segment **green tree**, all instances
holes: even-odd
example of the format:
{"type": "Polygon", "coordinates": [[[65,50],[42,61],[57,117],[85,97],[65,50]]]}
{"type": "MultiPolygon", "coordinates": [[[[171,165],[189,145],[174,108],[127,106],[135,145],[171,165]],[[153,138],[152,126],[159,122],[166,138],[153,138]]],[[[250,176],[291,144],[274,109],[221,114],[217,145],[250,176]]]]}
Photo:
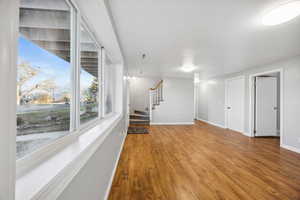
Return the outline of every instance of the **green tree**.
{"type": "Polygon", "coordinates": [[[85,102],[90,103],[96,103],[98,98],[98,78],[94,78],[91,84],[87,90],[85,92],[84,96],[85,102]]]}

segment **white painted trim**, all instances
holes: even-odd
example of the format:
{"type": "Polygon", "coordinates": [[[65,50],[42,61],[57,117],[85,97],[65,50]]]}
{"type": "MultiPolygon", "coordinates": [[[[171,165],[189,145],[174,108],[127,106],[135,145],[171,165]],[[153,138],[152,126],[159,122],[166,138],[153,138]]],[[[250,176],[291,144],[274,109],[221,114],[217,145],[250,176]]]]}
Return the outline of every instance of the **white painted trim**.
{"type": "Polygon", "coordinates": [[[113,129],[117,127],[122,120],[121,115],[117,115],[112,117],[105,122],[90,130],[85,134],[81,135],[80,138],[60,152],[43,163],[16,180],[16,200],[50,200],[57,199],[59,196],[80,170],[86,163],[94,153],[102,144],[113,129]],[[44,179],[40,179],[41,174],[44,174],[44,179]],[[53,162],[58,162],[57,166],[53,165],[53,162]],[[63,159],[65,163],[61,163],[63,159]]]}
{"type": "Polygon", "coordinates": [[[0,22],[2,30],[0,34],[0,75],[0,91],[2,95],[0,99],[0,125],[1,129],[0,146],[0,155],[1,159],[0,170],[0,200],[14,200],[15,186],[15,176],[16,142],[16,104],[17,96],[16,98],[17,90],[16,82],[17,72],[17,65],[18,45],[17,45],[19,30],[18,32],[19,12],[19,1],[15,0],[2,0],[0,4],[0,10],[1,16],[0,22]]]}
{"type": "Polygon", "coordinates": [[[289,145],[281,144],[281,147],[288,150],[295,152],[300,154],[300,149],[289,145]]]}
{"type": "Polygon", "coordinates": [[[101,119],[96,118],[78,128],[78,130],[73,132],[70,132],[66,135],[53,141],[48,144],[45,145],[41,148],[28,154],[21,158],[16,161],[16,177],[18,178],[23,175],[28,171],[41,163],[46,160],[50,157],[70,144],[76,141],[80,136],[80,135],[85,134],[89,130],[100,124],[104,121],[111,116],[108,116],[108,117],[101,119]]]}
{"type": "MultiPolygon", "coordinates": [[[[227,92],[228,81],[230,81],[238,79],[242,79],[244,82],[244,87],[246,84],[246,76],[244,75],[240,75],[242,76],[232,77],[234,78],[225,79],[225,105],[224,109],[225,119],[225,124],[224,128],[228,128],[228,118],[227,114],[228,114],[227,110],[228,98],[228,90],[227,92]]],[[[246,132],[245,131],[245,105],[246,95],[245,86],[243,89],[242,99],[243,97],[243,104],[244,104],[242,112],[242,116],[243,128],[242,133],[246,132]]],[[[241,131],[239,130],[233,130],[239,132],[241,131]]]]}
{"type": "Polygon", "coordinates": [[[193,122],[151,122],[150,125],[192,125],[195,123],[193,122]]]}
{"type": "Polygon", "coordinates": [[[120,150],[118,153],[118,155],[115,163],[114,168],[112,172],[108,186],[105,193],[104,200],[107,200],[109,197],[110,192],[111,188],[114,178],[118,165],[120,158],[123,148],[124,145],[126,140],[127,132],[128,131],[124,131],[123,133],[124,137],[121,145],[120,150]]]}
{"type": "Polygon", "coordinates": [[[249,135],[250,137],[254,137],[254,113],[253,115],[254,106],[253,101],[254,103],[253,95],[254,97],[254,77],[267,74],[278,72],[280,73],[280,146],[283,146],[284,126],[284,72],[283,68],[279,68],[277,69],[271,70],[258,73],[252,74],[249,75],[249,135]]]}
{"type": "Polygon", "coordinates": [[[197,120],[207,123],[214,126],[221,127],[219,128],[224,128],[225,130],[225,126],[220,124],[216,123],[206,120],[199,118],[197,118],[197,120]]]}
{"type": "Polygon", "coordinates": [[[101,117],[104,117],[105,113],[105,102],[104,104],[105,100],[105,68],[106,56],[106,52],[103,46],[101,49],[101,98],[100,98],[102,103],[100,103],[101,105],[101,117]]]}
{"type": "Polygon", "coordinates": [[[248,137],[252,137],[254,136],[250,136],[252,135],[248,132],[244,131],[243,134],[244,135],[248,137]]]}
{"type": "MultiPolygon", "coordinates": [[[[197,118],[197,120],[202,121],[211,125],[216,126],[220,128],[227,129],[225,126],[215,123],[214,123],[210,121],[205,120],[200,118],[197,118]]],[[[250,137],[248,132],[241,132],[234,130],[232,130],[238,132],[246,136],[250,137]]]]}

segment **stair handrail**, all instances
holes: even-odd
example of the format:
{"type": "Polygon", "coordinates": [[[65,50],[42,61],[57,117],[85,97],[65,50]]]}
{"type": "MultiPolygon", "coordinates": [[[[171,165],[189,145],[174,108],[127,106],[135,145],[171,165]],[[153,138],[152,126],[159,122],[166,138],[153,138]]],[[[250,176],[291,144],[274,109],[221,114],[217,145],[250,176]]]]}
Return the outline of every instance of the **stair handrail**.
{"type": "Polygon", "coordinates": [[[156,85],[154,88],[150,88],[149,91],[149,113],[150,121],[152,121],[152,111],[155,107],[156,106],[160,104],[163,100],[163,80],[160,80],[156,85]]]}
{"type": "Polygon", "coordinates": [[[163,80],[160,80],[158,84],[153,88],[148,89],[150,90],[155,90],[162,86],[163,82],[163,80]]]}

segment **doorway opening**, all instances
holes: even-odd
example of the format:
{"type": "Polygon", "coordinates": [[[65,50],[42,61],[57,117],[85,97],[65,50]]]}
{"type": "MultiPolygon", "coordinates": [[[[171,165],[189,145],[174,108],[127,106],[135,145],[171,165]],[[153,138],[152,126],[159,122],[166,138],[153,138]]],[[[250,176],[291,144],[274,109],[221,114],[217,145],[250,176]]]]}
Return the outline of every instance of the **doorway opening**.
{"type": "Polygon", "coordinates": [[[282,76],[282,72],[281,68],[276,70],[250,75],[250,82],[249,86],[250,96],[250,115],[249,119],[250,129],[250,137],[273,137],[280,138],[280,145],[282,142],[282,133],[283,129],[282,124],[283,116],[282,95],[283,91],[282,76]]]}

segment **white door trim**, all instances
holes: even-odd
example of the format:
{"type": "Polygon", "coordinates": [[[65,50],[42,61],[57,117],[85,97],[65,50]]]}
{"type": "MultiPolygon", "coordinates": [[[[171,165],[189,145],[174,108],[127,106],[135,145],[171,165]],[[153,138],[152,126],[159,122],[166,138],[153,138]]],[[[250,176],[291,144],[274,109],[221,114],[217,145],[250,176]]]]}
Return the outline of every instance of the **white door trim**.
{"type": "Polygon", "coordinates": [[[249,135],[250,137],[254,137],[254,92],[254,78],[257,76],[278,72],[280,73],[280,146],[282,146],[283,136],[284,132],[284,125],[283,121],[284,113],[284,106],[283,100],[284,100],[283,96],[284,92],[284,87],[283,82],[284,84],[283,75],[283,68],[278,68],[278,69],[252,74],[249,75],[249,135]]]}
{"type": "MultiPolygon", "coordinates": [[[[228,128],[228,114],[227,110],[228,98],[228,93],[227,89],[228,85],[228,81],[239,79],[242,79],[244,82],[245,84],[245,76],[243,75],[241,76],[237,76],[232,78],[226,79],[225,80],[225,105],[224,109],[225,117],[225,128],[228,128]]],[[[243,107],[242,113],[243,131],[242,133],[245,134],[244,131],[245,133],[245,104],[243,107]]],[[[245,103],[245,87],[243,90],[242,98],[244,101],[245,103]]]]}

